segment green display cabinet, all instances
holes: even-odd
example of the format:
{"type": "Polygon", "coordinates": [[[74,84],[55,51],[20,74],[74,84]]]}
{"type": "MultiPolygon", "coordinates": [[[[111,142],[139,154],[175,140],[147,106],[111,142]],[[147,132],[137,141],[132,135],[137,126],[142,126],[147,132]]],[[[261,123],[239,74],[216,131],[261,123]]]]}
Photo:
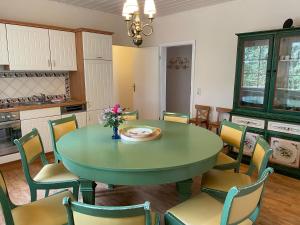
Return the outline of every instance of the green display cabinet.
{"type": "MultiPolygon", "coordinates": [[[[300,160],[299,146],[300,136],[300,28],[290,28],[277,30],[263,31],[238,34],[238,42],[235,85],[233,104],[233,109],[231,113],[231,119],[233,122],[249,126],[248,140],[255,138],[255,134],[263,135],[268,140],[274,151],[270,160],[276,171],[295,177],[300,178],[299,160],[300,160]]],[[[249,155],[250,151],[245,148],[244,155],[249,155]]]]}

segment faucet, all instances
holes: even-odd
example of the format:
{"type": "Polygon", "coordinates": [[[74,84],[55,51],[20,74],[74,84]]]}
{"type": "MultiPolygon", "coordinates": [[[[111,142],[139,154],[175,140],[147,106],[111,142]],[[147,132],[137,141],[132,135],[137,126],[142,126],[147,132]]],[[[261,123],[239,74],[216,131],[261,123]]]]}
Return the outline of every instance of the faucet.
{"type": "Polygon", "coordinates": [[[37,99],[38,102],[42,102],[42,103],[46,102],[46,95],[42,93],[40,93],[39,97],[38,95],[34,95],[31,97],[37,99]]]}

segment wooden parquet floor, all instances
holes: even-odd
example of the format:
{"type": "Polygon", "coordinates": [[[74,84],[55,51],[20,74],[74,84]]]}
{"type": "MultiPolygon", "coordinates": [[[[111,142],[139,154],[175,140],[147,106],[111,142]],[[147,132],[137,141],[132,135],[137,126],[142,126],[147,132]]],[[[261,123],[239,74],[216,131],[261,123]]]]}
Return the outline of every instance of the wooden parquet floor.
{"type": "MultiPolygon", "coordinates": [[[[256,224],[263,225],[300,225],[300,181],[295,179],[278,174],[273,174],[268,181],[264,197],[262,210],[259,218],[256,224]]],[[[162,216],[165,211],[178,203],[178,196],[176,190],[175,184],[160,185],[154,186],[138,186],[134,187],[126,186],[119,186],[112,190],[108,190],[105,184],[99,184],[96,189],[96,204],[113,206],[120,205],[128,205],[141,203],[147,200],[151,202],[152,209],[157,210],[162,216]]],[[[19,162],[4,165],[0,165],[0,168],[4,175],[12,201],[16,204],[21,204],[28,203],[30,200],[29,190],[19,162]]],[[[194,180],[193,190],[193,194],[198,193],[201,182],[201,178],[197,176],[194,180]]],[[[40,164],[35,163],[32,167],[32,173],[34,173],[40,169],[40,164]]],[[[248,166],[243,165],[241,170],[245,171],[248,166]]],[[[0,224],[5,224],[1,215],[0,220],[0,224]]],[[[44,193],[41,191],[38,198],[42,198],[44,193]]]]}

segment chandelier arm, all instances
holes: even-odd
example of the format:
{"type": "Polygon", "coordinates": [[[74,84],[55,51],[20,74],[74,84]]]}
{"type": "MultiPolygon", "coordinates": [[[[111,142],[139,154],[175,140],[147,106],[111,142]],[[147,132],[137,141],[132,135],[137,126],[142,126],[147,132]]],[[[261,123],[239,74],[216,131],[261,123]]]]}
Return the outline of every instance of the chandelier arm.
{"type": "Polygon", "coordinates": [[[135,35],[133,31],[134,31],[134,28],[133,28],[135,25],[133,22],[127,21],[127,33],[128,37],[134,37],[135,35]]]}
{"type": "Polygon", "coordinates": [[[153,32],[153,28],[151,24],[144,24],[142,27],[142,33],[146,36],[150,36],[153,32]],[[144,30],[145,27],[149,27],[150,28],[150,32],[149,33],[145,33],[144,30]]]}

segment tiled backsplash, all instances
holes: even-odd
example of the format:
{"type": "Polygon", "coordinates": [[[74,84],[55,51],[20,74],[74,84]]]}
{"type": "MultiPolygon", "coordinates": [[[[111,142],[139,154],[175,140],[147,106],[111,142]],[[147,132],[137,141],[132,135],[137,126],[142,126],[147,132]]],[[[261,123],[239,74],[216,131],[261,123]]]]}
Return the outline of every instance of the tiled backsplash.
{"type": "Polygon", "coordinates": [[[69,84],[69,74],[64,72],[60,74],[56,73],[43,73],[41,72],[37,73],[31,72],[33,73],[22,73],[18,72],[14,73],[10,72],[7,76],[1,76],[0,81],[0,100],[4,100],[9,99],[13,99],[30,97],[34,95],[39,95],[42,93],[48,96],[56,96],[61,95],[66,96],[68,99],[70,95],[69,84]]]}

